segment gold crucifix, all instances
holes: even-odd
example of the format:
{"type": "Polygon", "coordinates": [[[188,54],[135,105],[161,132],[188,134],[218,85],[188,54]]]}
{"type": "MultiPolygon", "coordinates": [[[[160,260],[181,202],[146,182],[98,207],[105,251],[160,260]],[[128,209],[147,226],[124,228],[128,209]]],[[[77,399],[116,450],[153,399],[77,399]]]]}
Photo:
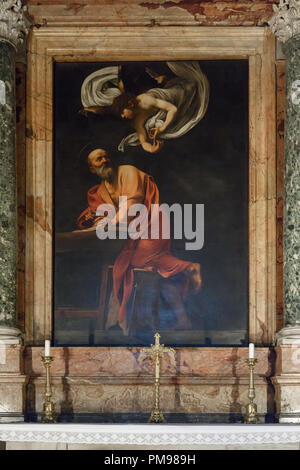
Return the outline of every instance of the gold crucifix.
{"type": "Polygon", "coordinates": [[[153,408],[148,422],[165,423],[166,421],[162,412],[160,409],[160,359],[164,353],[169,352],[175,353],[175,349],[171,348],[164,347],[164,344],[160,344],[160,335],[157,331],[154,336],[155,338],[155,344],[148,348],[142,348],[140,353],[150,352],[154,356],[155,362],[155,400],[153,408]]]}

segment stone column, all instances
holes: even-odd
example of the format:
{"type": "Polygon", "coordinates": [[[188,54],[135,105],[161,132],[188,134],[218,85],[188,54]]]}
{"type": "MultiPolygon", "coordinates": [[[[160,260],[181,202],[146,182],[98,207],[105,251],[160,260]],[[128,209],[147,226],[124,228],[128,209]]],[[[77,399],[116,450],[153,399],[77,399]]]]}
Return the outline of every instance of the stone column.
{"type": "Polygon", "coordinates": [[[21,333],[17,327],[17,313],[16,309],[17,293],[16,285],[17,279],[17,206],[16,195],[17,191],[16,178],[16,135],[15,102],[15,55],[26,39],[27,30],[24,14],[25,8],[20,0],[1,0],[0,5],[0,421],[14,421],[24,419],[25,390],[26,378],[23,374],[23,348],[21,344],[21,333]]]}
{"type": "Polygon", "coordinates": [[[283,44],[283,48],[286,58],[286,106],[285,129],[285,168],[284,179],[285,183],[284,208],[284,311],[285,325],[283,329],[277,333],[277,351],[276,375],[273,379],[276,393],[277,409],[280,422],[300,422],[300,0],[280,0],[279,6],[273,6],[275,13],[269,23],[271,30],[283,44]]]}
{"type": "Polygon", "coordinates": [[[16,298],[17,260],[17,226],[16,181],[16,135],[15,112],[15,56],[18,49],[25,40],[27,30],[24,19],[24,7],[22,7],[21,0],[3,0],[0,4],[0,106],[1,110],[0,117],[0,340],[2,344],[20,343],[20,332],[17,328],[16,298]]]}

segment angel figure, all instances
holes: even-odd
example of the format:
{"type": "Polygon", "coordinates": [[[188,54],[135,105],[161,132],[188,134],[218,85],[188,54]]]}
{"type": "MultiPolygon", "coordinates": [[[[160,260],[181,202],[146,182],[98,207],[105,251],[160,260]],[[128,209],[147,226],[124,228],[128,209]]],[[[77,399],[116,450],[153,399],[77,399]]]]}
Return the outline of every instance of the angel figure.
{"type": "Polygon", "coordinates": [[[194,127],[204,116],[208,107],[209,95],[209,82],[196,61],[178,61],[166,63],[172,74],[171,78],[161,74],[153,73],[150,69],[146,70],[156,81],[159,86],[138,94],[127,92],[120,77],[120,67],[116,66],[105,67],[91,74],[84,80],[81,90],[81,99],[84,113],[107,114],[112,114],[120,118],[129,120],[135,132],[130,134],[119,143],[118,150],[124,152],[125,147],[141,145],[144,150],[150,153],[155,153],[159,151],[165,140],[181,137],[194,127]]]}

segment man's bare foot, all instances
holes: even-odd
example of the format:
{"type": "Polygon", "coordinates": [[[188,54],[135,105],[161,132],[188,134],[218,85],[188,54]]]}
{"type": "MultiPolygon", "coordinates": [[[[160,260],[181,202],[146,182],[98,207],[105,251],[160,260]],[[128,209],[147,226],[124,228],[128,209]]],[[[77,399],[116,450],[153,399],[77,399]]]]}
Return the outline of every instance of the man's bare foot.
{"type": "Polygon", "coordinates": [[[192,263],[185,271],[185,273],[190,280],[191,280],[192,286],[194,293],[198,293],[201,287],[202,283],[202,279],[200,269],[200,264],[198,263],[192,263]]]}

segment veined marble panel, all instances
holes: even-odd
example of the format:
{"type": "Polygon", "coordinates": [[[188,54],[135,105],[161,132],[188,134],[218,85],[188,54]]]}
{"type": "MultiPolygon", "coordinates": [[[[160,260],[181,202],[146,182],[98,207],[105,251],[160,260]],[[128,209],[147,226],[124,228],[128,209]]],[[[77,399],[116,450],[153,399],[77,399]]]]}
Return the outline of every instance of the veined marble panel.
{"type": "MultiPolygon", "coordinates": [[[[67,379],[53,380],[53,400],[56,404],[56,412],[65,414],[84,413],[150,413],[153,407],[154,399],[154,380],[127,380],[122,383],[122,377],[115,381],[103,380],[99,381],[99,378],[90,377],[76,378],[70,377],[67,379]]],[[[245,407],[248,402],[248,383],[246,379],[236,383],[226,383],[225,379],[222,383],[205,381],[198,383],[171,384],[165,380],[161,380],[160,405],[164,413],[207,413],[245,413],[245,407]]],[[[43,408],[45,380],[35,379],[30,381],[28,388],[27,409],[29,413],[41,413],[43,408]]],[[[262,380],[257,380],[256,389],[256,399],[260,414],[267,414],[267,384],[262,380]]]]}
{"type": "MultiPolygon", "coordinates": [[[[53,397],[58,412],[67,415],[85,413],[146,413],[152,410],[154,395],[154,365],[152,359],[140,352],[139,348],[52,348],[51,353],[54,359],[51,370],[52,376],[53,397]]],[[[176,348],[175,358],[166,354],[162,360],[161,381],[161,406],[165,413],[239,413],[243,414],[248,400],[249,371],[245,360],[248,354],[248,348],[176,348]]],[[[30,414],[41,413],[44,398],[45,372],[40,356],[43,352],[42,348],[26,347],[25,369],[30,379],[28,387],[27,410],[30,414]]],[[[256,355],[258,362],[255,368],[256,401],[260,415],[272,412],[273,389],[269,384],[269,378],[273,369],[273,355],[268,348],[256,348],[256,355]]]]}
{"type": "MultiPolygon", "coordinates": [[[[131,377],[136,378],[145,376],[149,377],[153,376],[154,364],[153,359],[149,354],[141,353],[140,348],[132,347],[53,347],[50,352],[54,359],[51,369],[53,376],[67,376],[80,377],[84,376],[99,377],[131,377]]],[[[227,377],[231,378],[248,376],[249,370],[245,360],[248,356],[248,348],[229,347],[221,348],[192,348],[175,348],[175,354],[165,354],[161,366],[161,375],[171,377],[227,377]]],[[[45,351],[40,347],[26,347],[25,356],[25,369],[27,374],[31,376],[40,376],[46,373],[40,357],[45,351]]],[[[256,348],[256,355],[258,362],[255,368],[255,374],[266,376],[270,375],[273,365],[272,351],[267,348],[256,348]]]]}
{"type": "Polygon", "coordinates": [[[170,2],[163,0],[148,2],[141,0],[118,0],[114,1],[100,0],[83,0],[77,3],[72,0],[28,0],[29,13],[34,17],[35,23],[44,24],[42,22],[66,24],[70,23],[79,25],[83,22],[93,24],[128,25],[176,25],[180,24],[191,25],[211,25],[258,26],[266,23],[273,13],[272,2],[265,0],[253,0],[249,2],[242,0],[236,0],[193,2],[189,0],[177,0],[170,2]]]}

